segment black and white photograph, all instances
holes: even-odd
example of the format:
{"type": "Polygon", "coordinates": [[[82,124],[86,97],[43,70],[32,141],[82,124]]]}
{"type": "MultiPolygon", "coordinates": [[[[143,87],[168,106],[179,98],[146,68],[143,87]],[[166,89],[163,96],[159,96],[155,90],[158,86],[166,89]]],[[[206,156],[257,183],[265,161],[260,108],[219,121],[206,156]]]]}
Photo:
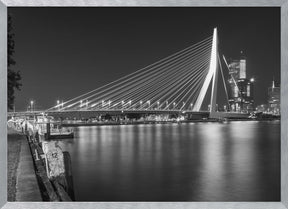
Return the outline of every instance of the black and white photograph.
{"type": "Polygon", "coordinates": [[[80,202],[281,202],[281,109],[280,102],[281,72],[281,7],[9,7],[7,21],[7,158],[7,202],[75,201],[80,202]]]}

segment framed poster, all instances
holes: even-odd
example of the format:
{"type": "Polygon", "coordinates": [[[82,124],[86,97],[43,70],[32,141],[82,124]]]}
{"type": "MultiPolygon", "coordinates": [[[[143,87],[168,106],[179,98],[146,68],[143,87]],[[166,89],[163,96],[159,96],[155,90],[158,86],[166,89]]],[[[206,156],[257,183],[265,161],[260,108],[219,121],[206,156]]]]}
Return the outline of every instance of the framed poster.
{"type": "MultiPolygon", "coordinates": [[[[287,36],[288,1],[259,2],[193,1],[168,2],[160,1],[155,2],[145,1],[62,2],[48,1],[5,1],[0,4],[1,75],[0,90],[1,145],[0,152],[0,207],[5,208],[82,208],[284,208],[288,208],[287,175],[287,147],[286,74],[288,49],[287,36]],[[49,135],[61,130],[50,123],[54,119],[69,127],[73,126],[73,139],[57,141],[63,149],[71,154],[76,202],[50,203],[34,198],[28,200],[9,196],[9,163],[7,131],[7,121],[22,114],[26,117],[33,116],[38,123],[42,112],[49,114],[49,135]],[[16,102],[7,108],[7,64],[8,50],[9,18],[12,18],[15,47],[15,69],[20,70],[23,86],[21,91],[16,93],[16,102]]],[[[34,130],[33,122],[27,123],[27,130],[34,130]]],[[[71,134],[70,128],[57,135],[71,134]]],[[[42,157],[32,150],[33,156],[42,157]]]]}

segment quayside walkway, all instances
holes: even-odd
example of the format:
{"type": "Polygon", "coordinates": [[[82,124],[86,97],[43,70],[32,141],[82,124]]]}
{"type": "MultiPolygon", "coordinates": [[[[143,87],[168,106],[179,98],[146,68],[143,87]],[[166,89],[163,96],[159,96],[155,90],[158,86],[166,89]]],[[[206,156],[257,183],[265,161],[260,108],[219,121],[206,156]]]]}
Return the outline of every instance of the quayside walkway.
{"type": "Polygon", "coordinates": [[[9,137],[20,137],[21,143],[21,147],[19,155],[19,161],[16,173],[16,194],[15,201],[42,201],[41,193],[39,188],[37,179],[30,150],[28,142],[25,135],[16,131],[12,130],[10,130],[9,129],[8,140],[12,140],[9,137]]]}

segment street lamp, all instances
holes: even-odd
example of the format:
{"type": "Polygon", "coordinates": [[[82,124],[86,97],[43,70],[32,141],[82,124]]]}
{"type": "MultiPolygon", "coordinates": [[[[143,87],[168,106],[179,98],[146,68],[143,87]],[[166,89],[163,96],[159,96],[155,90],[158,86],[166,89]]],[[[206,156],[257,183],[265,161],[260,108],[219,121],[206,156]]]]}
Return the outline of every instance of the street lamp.
{"type": "Polygon", "coordinates": [[[33,111],[33,107],[34,101],[32,100],[30,101],[31,109],[31,113],[33,111]]]}
{"type": "Polygon", "coordinates": [[[180,110],[182,110],[185,106],[186,103],[184,101],[183,104],[180,110]]]}
{"type": "Polygon", "coordinates": [[[59,111],[60,109],[60,104],[59,106],[60,102],[61,101],[57,100],[57,106],[59,111]]]}
{"type": "Polygon", "coordinates": [[[191,108],[191,112],[193,109],[193,103],[190,104],[191,108]]]}
{"type": "Polygon", "coordinates": [[[250,81],[251,82],[253,83],[255,80],[254,78],[251,78],[250,81]]]}
{"type": "Polygon", "coordinates": [[[148,110],[150,107],[150,100],[146,101],[148,102],[148,110]]]}

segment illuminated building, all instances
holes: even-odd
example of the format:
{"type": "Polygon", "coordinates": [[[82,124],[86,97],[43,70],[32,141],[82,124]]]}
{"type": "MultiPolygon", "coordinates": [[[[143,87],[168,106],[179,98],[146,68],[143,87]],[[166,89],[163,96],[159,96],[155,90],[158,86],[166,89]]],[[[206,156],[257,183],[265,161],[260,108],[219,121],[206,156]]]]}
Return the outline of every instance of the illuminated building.
{"type": "MultiPolygon", "coordinates": [[[[246,59],[243,55],[239,60],[234,60],[230,61],[229,66],[229,81],[228,79],[229,85],[229,101],[230,111],[237,112],[248,112],[253,111],[254,107],[254,80],[253,78],[249,79],[247,79],[246,74],[246,59]]],[[[241,54],[242,56],[242,51],[241,54]]]]}
{"type": "Polygon", "coordinates": [[[276,87],[275,84],[274,80],[273,79],[272,87],[269,87],[268,90],[268,112],[269,112],[275,115],[280,115],[280,87],[276,87]]]}

